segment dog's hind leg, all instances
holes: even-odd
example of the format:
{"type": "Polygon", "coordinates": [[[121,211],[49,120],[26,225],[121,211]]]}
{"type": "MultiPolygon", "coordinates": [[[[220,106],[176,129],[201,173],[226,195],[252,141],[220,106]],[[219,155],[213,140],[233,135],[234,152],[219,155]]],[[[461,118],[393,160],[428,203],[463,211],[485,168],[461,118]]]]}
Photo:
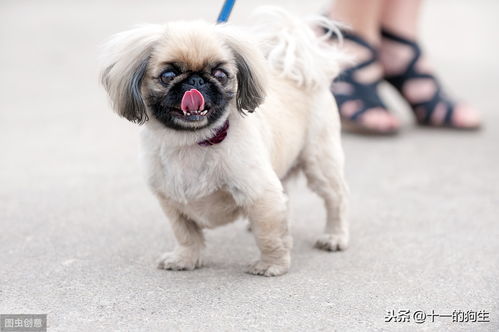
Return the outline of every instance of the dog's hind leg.
{"type": "Polygon", "coordinates": [[[325,232],[317,241],[315,245],[318,248],[329,251],[343,250],[347,248],[349,240],[349,235],[348,226],[345,214],[347,194],[347,188],[344,177],[344,158],[339,131],[332,130],[324,127],[317,137],[315,142],[310,142],[303,152],[303,170],[307,179],[309,187],[324,200],[327,217],[325,232]]]}

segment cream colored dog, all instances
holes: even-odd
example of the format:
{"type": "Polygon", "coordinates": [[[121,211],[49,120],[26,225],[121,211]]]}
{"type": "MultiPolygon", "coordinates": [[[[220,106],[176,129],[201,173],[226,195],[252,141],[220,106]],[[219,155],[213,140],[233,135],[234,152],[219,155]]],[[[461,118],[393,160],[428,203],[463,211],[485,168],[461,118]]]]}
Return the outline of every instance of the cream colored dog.
{"type": "Polygon", "coordinates": [[[329,88],[331,80],[338,70],[338,52],[318,37],[307,24],[279,9],[267,8],[258,15],[268,17],[257,31],[251,31],[252,38],[245,37],[245,32],[228,25],[215,25],[202,22],[177,22],[164,25],[146,25],[115,35],[105,48],[102,81],[109,94],[116,112],[131,121],[143,124],[142,137],[143,154],[148,182],[170,222],[178,243],[176,249],[160,258],[159,268],[170,270],[191,270],[201,265],[200,255],[204,245],[203,230],[230,223],[243,215],[249,219],[261,256],[248,270],[253,274],[272,276],[285,274],[289,270],[292,240],[289,234],[287,198],[282,183],[297,172],[303,171],[311,188],[324,199],[327,215],[325,233],[318,238],[316,247],[331,251],[346,249],[348,242],[348,229],[344,214],[346,189],[343,172],[344,159],[340,137],[340,123],[335,103],[329,88]]]}

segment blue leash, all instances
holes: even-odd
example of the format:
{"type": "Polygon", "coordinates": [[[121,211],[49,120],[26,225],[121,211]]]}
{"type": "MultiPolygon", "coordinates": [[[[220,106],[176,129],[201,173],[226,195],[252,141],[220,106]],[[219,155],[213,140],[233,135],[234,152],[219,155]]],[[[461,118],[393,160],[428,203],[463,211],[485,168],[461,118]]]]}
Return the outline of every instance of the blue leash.
{"type": "Polygon", "coordinates": [[[230,15],[232,10],[235,3],[235,0],[225,0],[224,4],[217,19],[217,23],[224,23],[228,21],[230,15]]]}

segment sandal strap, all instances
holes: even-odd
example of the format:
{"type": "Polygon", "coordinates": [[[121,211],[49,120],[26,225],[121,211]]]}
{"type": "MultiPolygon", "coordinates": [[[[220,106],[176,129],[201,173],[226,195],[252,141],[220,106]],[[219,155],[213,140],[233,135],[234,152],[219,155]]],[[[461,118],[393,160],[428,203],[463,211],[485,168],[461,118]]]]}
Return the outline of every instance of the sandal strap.
{"type": "Polygon", "coordinates": [[[370,109],[377,108],[387,109],[377,93],[377,87],[380,82],[379,81],[368,84],[359,83],[354,80],[350,74],[344,74],[346,75],[341,75],[333,81],[333,91],[334,89],[334,84],[338,82],[344,82],[352,87],[352,93],[348,94],[344,94],[333,92],[341,114],[341,106],[345,103],[351,101],[358,101],[362,103],[361,107],[351,115],[348,118],[353,121],[357,120],[361,115],[370,109]]]}
{"type": "Polygon", "coordinates": [[[414,111],[418,108],[422,108],[426,110],[423,118],[418,119],[420,124],[429,125],[431,124],[431,117],[436,108],[440,103],[444,103],[446,107],[446,113],[444,119],[444,124],[451,126],[452,124],[452,117],[454,109],[454,103],[444,95],[439,80],[432,74],[419,72],[416,68],[416,64],[420,59],[422,55],[421,47],[415,41],[405,38],[390,31],[382,27],[381,32],[382,37],[389,40],[403,44],[411,48],[413,53],[413,57],[409,62],[405,70],[399,74],[385,76],[385,80],[397,89],[401,93],[406,82],[415,79],[429,79],[434,82],[436,89],[435,93],[429,100],[415,103],[408,102],[414,111]]]}
{"type": "Polygon", "coordinates": [[[360,45],[369,50],[372,55],[372,57],[371,58],[375,60],[377,58],[378,54],[377,50],[370,44],[361,37],[349,31],[348,31],[342,30],[344,31],[341,31],[343,38],[351,41],[359,45],[360,45]]]}
{"type": "Polygon", "coordinates": [[[416,110],[421,108],[426,110],[423,118],[418,120],[420,124],[429,125],[431,124],[431,119],[432,115],[439,104],[442,103],[445,105],[446,109],[444,118],[443,123],[447,125],[452,125],[452,118],[455,106],[454,102],[446,98],[441,91],[439,87],[438,90],[431,99],[426,101],[414,103],[410,103],[411,107],[416,110]]]}
{"type": "Polygon", "coordinates": [[[421,73],[416,70],[416,65],[420,58],[422,53],[420,46],[415,42],[395,34],[383,28],[381,31],[381,34],[383,38],[403,44],[411,48],[412,50],[413,56],[407,65],[405,71],[399,74],[386,76],[385,79],[396,88],[401,91],[403,86],[407,80],[414,78],[428,78],[435,79],[431,74],[425,74],[421,73]]]}
{"type": "MultiPolygon", "coordinates": [[[[361,83],[355,80],[354,77],[355,72],[369,66],[377,61],[378,53],[376,49],[362,38],[355,34],[348,31],[342,31],[342,35],[344,39],[351,41],[369,50],[371,56],[366,60],[342,71],[338,77],[333,81],[332,88],[336,101],[339,106],[340,114],[344,116],[341,111],[343,104],[350,101],[358,101],[362,103],[362,106],[354,113],[348,117],[349,120],[354,121],[358,119],[361,115],[370,109],[377,108],[387,109],[377,92],[377,88],[381,80],[370,83],[361,83]],[[345,94],[334,92],[334,84],[343,82],[349,85],[352,89],[351,93],[345,94]]],[[[325,33],[331,33],[330,29],[324,28],[325,33]]],[[[337,38],[335,34],[331,34],[331,38],[337,38]]]]}
{"type": "MultiPolygon", "coordinates": [[[[366,61],[359,63],[343,71],[343,72],[350,71],[355,71],[362,68],[366,67],[377,61],[378,55],[378,51],[371,45],[361,37],[349,31],[341,30],[341,34],[342,38],[353,42],[369,50],[370,56],[366,61]]],[[[338,40],[340,38],[332,31],[326,27],[322,27],[325,34],[329,34],[330,39],[338,40]]]]}

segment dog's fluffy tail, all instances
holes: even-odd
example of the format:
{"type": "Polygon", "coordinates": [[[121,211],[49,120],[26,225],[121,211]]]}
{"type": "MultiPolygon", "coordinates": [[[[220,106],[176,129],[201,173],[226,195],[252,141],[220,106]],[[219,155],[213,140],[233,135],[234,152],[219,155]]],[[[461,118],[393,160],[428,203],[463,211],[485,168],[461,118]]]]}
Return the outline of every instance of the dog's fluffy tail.
{"type": "Polygon", "coordinates": [[[255,29],[263,51],[272,69],[289,79],[306,88],[312,88],[326,84],[328,86],[333,78],[339,73],[340,63],[346,60],[346,56],[328,41],[333,33],[337,34],[341,40],[341,35],[336,24],[326,18],[321,16],[305,19],[301,19],[278,7],[264,6],[255,10],[254,18],[258,23],[255,29]],[[325,27],[331,33],[321,36],[313,29],[317,29],[321,34],[325,27]]]}

